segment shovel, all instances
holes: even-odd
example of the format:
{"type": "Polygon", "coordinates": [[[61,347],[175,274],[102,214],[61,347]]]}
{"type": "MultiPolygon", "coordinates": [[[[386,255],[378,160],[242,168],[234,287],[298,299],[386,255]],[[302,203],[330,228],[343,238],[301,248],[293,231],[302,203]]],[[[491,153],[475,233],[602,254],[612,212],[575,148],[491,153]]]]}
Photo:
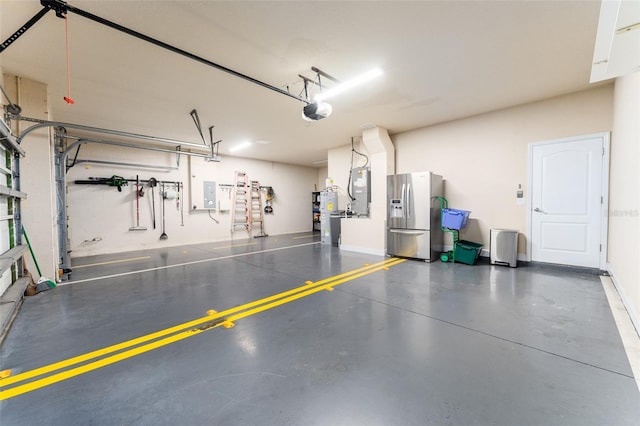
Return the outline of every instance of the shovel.
{"type": "Polygon", "coordinates": [[[160,240],[164,240],[168,239],[168,236],[165,231],[165,195],[164,184],[161,184],[162,207],[162,233],[160,237],[160,240]]]}
{"type": "Polygon", "coordinates": [[[157,180],[153,177],[148,180],[149,185],[151,189],[152,197],[152,219],[153,229],[156,229],[156,223],[155,202],[154,189],[157,185],[157,180]]]}
{"type": "Polygon", "coordinates": [[[136,177],[136,225],[134,226],[129,228],[130,231],[145,231],[148,229],[145,227],[140,225],[139,221],[140,221],[139,199],[143,194],[142,188],[139,187],[139,178],[137,174],[136,177]]]}

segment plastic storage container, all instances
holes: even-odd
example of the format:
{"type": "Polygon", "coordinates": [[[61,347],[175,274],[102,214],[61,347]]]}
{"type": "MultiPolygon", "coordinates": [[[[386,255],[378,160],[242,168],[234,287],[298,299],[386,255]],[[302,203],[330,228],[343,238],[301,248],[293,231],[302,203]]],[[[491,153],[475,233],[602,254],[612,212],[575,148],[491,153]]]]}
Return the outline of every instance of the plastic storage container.
{"type": "Polygon", "coordinates": [[[442,211],[442,226],[446,228],[459,230],[464,228],[467,225],[470,213],[470,211],[454,209],[444,208],[442,211]]]}
{"type": "Polygon", "coordinates": [[[464,240],[460,240],[455,243],[454,256],[455,262],[458,262],[470,265],[474,265],[479,257],[483,245],[476,243],[464,240]]]}

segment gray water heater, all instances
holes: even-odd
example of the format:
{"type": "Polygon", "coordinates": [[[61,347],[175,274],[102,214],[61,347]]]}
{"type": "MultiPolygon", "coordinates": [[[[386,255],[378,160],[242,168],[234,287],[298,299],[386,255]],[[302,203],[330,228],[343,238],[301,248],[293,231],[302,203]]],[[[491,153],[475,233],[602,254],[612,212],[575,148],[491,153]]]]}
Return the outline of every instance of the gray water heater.
{"type": "Polygon", "coordinates": [[[321,245],[332,245],[333,241],[337,241],[339,230],[331,226],[331,216],[334,215],[334,216],[338,215],[338,193],[333,191],[322,191],[320,194],[320,216],[321,238],[321,245]]]}

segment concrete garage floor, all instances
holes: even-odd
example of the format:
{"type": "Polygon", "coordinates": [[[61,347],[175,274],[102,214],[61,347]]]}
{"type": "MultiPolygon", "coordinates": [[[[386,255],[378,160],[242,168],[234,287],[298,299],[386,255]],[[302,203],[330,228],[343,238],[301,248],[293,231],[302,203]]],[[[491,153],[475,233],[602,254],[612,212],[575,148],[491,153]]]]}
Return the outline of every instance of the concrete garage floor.
{"type": "Polygon", "coordinates": [[[0,425],[428,425],[639,425],[640,396],[598,276],[538,266],[516,268],[406,261],[377,270],[363,267],[386,259],[319,245],[317,236],[301,234],[74,259],[73,283],[27,298],[2,347],[1,369],[13,369],[12,382],[0,381],[0,425]],[[303,286],[307,287],[265,302],[247,303],[303,286]],[[358,268],[360,273],[321,283],[317,282],[358,268]],[[56,365],[28,376],[32,370],[72,358],[66,365],[56,365]],[[110,349],[94,356],[77,357],[105,347],[110,349]],[[148,334],[180,325],[161,336],[148,334]],[[146,335],[129,346],[117,344],[146,335]],[[232,329],[223,322],[236,315],[232,329]],[[224,311],[240,305],[238,312],[224,311]]]}

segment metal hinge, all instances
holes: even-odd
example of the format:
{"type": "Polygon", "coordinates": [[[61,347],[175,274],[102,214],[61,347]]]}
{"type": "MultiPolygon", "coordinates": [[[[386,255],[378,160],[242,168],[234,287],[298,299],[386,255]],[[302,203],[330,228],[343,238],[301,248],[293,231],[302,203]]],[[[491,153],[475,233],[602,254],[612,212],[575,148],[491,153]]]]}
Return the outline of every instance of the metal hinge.
{"type": "Polygon", "coordinates": [[[602,252],[602,244],[600,244],[600,247],[599,251],[602,252]]]}
{"type": "Polygon", "coordinates": [[[603,204],[603,196],[601,196],[601,204],[603,204]]]}

